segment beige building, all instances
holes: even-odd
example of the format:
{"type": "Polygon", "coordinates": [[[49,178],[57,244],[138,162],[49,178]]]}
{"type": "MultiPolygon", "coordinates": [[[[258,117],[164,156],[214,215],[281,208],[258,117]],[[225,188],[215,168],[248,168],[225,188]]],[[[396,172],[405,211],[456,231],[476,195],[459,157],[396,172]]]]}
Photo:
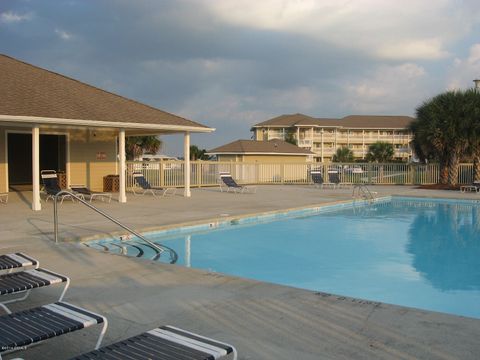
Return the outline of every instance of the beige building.
{"type": "Polygon", "coordinates": [[[314,154],[308,150],[278,139],[273,139],[268,141],[242,140],[235,141],[208,151],[207,155],[216,155],[219,162],[228,161],[250,163],[265,163],[269,164],[288,163],[304,163],[311,160],[314,154]]]}
{"type": "Polygon", "coordinates": [[[189,149],[191,132],[210,132],[214,129],[103,90],[64,76],[23,62],[4,55],[0,55],[0,194],[20,188],[32,190],[32,209],[41,210],[40,193],[40,170],[54,170],[65,173],[67,187],[71,184],[83,184],[94,190],[102,190],[104,175],[118,175],[120,184],[119,201],[126,202],[125,183],[126,185],[125,136],[146,135],[184,134],[184,154],[187,164],[184,179],[186,197],[190,196],[189,149]]]}
{"type": "Polygon", "coordinates": [[[379,141],[388,142],[393,145],[396,159],[408,161],[412,156],[412,150],[410,146],[412,135],[407,126],[415,119],[408,116],[385,116],[353,115],[338,119],[315,118],[301,114],[283,115],[257,124],[252,127],[255,140],[285,139],[289,135],[296,139],[299,147],[310,150],[314,153],[314,161],[321,162],[329,162],[339,147],[347,147],[351,149],[356,159],[365,159],[369,145],[379,141]]]}

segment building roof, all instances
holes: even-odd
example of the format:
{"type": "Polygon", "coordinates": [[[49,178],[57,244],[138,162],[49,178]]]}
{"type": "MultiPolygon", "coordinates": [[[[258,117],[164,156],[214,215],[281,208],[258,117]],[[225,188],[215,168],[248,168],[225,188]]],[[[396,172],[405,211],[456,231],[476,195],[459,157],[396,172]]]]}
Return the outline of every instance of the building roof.
{"type": "Polygon", "coordinates": [[[315,118],[302,114],[294,114],[290,115],[282,115],[254,125],[253,128],[258,127],[299,127],[303,126],[324,127],[354,128],[365,129],[403,129],[407,128],[414,118],[407,116],[366,115],[350,115],[340,119],[326,118],[315,118]]]}
{"type": "Polygon", "coordinates": [[[26,121],[31,118],[45,122],[49,119],[55,124],[80,124],[79,120],[91,122],[90,126],[119,126],[129,128],[137,127],[155,129],[186,130],[207,132],[214,130],[206,126],[138,102],[92,86],[54,72],[37,67],[5,55],[0,54],[0,120],[26,121]]]}
{"type": "Polygon", "coordinates": [[[280,155],[314,155],[311,151],[299,147],[281,140],[275,139],[267,141],[245,140],[237,140],[235,141],[208,151],[207,153],[211,155],[216,154],[260,154],[265,155],[269,154],[280,155]]]}

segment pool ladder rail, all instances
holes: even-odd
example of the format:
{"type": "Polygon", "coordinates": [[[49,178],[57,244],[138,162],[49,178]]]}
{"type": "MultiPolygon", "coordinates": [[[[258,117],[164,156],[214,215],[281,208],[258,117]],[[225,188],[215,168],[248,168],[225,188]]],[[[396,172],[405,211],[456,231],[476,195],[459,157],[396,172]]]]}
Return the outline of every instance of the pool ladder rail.
{"type": "Polygon", "coordinates": [[[352,193],[352,197],[355,199],[359,198],[373,202],[375,198],[373,194],[376,194],[376,192],[371,192],[368,187],[364,184],[354,184],[352,193]]]}
{"type": "Polygon", "coordinates": [[[71,197],[107,219],[111,221],[122,228],[143,241],[150,247],[158,251],[158,254],[168,253],[170,258],[170,263],[173,264],[177,262],[178,258],[178,254],[172,249],[164,245],[157,244],[149,240],[139,233],[104,212],[78,196],[74,193],[66,190],[62,190],[55,195],[53,203],[54,209],[54,235],[55,243],[58,243],[58,198],[64,195],[70,195],[71,197]]]}

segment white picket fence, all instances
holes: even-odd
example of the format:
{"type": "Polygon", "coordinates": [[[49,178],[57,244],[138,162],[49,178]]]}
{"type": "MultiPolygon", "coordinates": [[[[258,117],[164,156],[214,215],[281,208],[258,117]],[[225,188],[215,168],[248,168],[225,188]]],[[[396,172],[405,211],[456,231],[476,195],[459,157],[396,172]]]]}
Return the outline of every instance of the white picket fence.
{"type": "MultiPolygon", "coordinates": [[[[328,173],[337,172],[344,183],[357,183],[366,182],[374,184],[405,184],[414,185],[439,183],[439,164],[417,165],[413,164],[393,163],[378,164],[372,163],[332,163],[328,164],[316,163],[272,163],[268,164],[256,163],[202,161],[190,161],[191,171],[191,187],[197,187],[218,185],[219,172],[230,172],[235,180],[241,184],[311,184],[310,171],[314,169],[320,169],[324,175],[325,181],[328,181],[328,173]]],[[[147,162],[127,162],[127,187],[134,187],[132,172],[141,172],[153,186],[168,187],[184,187],[184,161],[163,161],[155,162],[149,161],[147,162]]],[[[460,164],[458,184],[469,184],[473,182],[473,164],[460,164]]]]}

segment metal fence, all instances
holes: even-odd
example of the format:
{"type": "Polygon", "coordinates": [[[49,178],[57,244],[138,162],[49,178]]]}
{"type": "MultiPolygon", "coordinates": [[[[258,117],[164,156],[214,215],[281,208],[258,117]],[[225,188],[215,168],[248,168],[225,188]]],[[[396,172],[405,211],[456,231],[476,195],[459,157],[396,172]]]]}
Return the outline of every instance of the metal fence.
{"type": "MultiPolygon", "coordinates": [[[[328,174],[336,172],[343,183],[398,184],[405,184],[414,185],[439,183],[439,164],[422,165],[399,163],[387,163],[383,164],[369,163],[267,163],[222,162],[210,161],[190,161],[191,187],[197,187],[219,185],[219,172],[229,172],[236,181],[241,184],[311,184],[310,170],[321,170],[324,175],[325,181],[328,182],[328,174]]],[[[146,162],[127,162],[127,187],[134,187],[133,172],[141,172],[152,186],[169,187],[184,187],[184,161],[148,161],[146,162]]],[[[458,184],[469,184],[473,182],[473,164],[461,164],[458,177],[458,184]]]]}

